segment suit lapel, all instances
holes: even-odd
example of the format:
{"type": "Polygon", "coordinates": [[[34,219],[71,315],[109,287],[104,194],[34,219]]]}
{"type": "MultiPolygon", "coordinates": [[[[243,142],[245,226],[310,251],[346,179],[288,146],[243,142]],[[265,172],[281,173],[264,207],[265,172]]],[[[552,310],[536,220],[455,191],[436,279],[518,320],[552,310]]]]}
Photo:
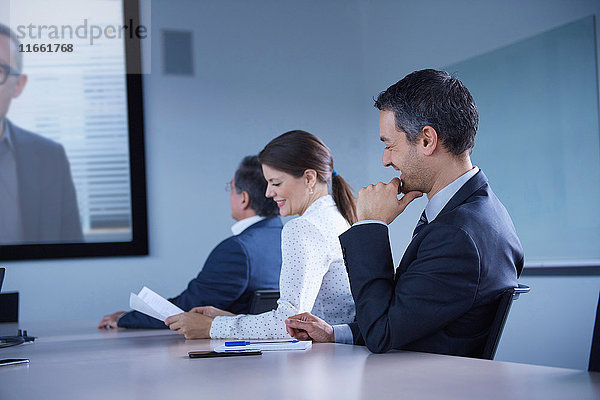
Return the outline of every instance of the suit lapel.
{"type": "Polygon", "coordinates": [[[37,227],[39,223],[41,200],[38,190],[42,183],[38,172],[40,169],[40,161],[33,146],[28,146],[28,138],[26,132],[6,120],[9,125],[15,146],[15,151],[17,167],[17,174],[19,193],[19,200],[21,212],[21,219],[23,226],[23,231],[24,237],[32,237],[37,231],[37,227]]]}
{"type": "Polygon", "coordinates": [[[438,216],[451,211],[464,202],[475,193],[475,192],[488,183],[488,180],[485,174],[480,170],[470,179],[466,182],[450,200],[444,207],[438,216]]]}
{"type": "MultiPolygon", "coordinates": [[[[443,214],[451,211],[463,203],[479,189],[488,183],[488,180],[485,174],[481,170],[470,179],[461,187],[444,207],[438,215],[438,217],[443,214]]],[[[395,278],[396,283],[401,274],[408,268],[409,262],[404,262],[404,258],[413,244],[415,236],[411,241],[403,257],[401,262],[396,271],[395,278]]],[[[430,223],[435,224],[435,220],[430,223]]]]}

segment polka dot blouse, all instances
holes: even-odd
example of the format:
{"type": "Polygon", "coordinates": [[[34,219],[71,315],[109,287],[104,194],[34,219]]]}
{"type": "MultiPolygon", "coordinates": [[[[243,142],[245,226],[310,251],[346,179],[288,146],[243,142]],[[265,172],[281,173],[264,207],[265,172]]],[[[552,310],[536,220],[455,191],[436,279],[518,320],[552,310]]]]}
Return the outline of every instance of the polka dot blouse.
{"type": "Polygon", "coordinates": [[[282,265],[280,279],[280,296],[277,309],[257,315],[238,315],[233,317],[219,316],[214,319],[210,331],[211,338],[233,338],[246,339],[289,338],[285,328],[285,319],[293,315],[304,312],[311,312],[331,324],[344,324],[354,320],[355,310],[338,236],[350,227],[338,210],[332,197],[328,195],[318,199],[307,209],[303,215],[287,222],[282,230],[282,265]]]}

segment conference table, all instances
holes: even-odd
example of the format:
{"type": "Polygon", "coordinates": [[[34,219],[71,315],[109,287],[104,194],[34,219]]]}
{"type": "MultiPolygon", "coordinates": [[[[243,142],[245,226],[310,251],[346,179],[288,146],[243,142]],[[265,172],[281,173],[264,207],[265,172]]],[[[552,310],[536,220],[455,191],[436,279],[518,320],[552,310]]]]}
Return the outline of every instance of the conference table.
{"type": "Polygon", "coordinates": [[[221,340],[189,340],[168,330],[98,330],[94,321],[80,322],[0,324],[0,336],[15,334],[17,329],[26,329],[29,335],[38,337],[33,343],[0,349],[0,358],[29,358],[29,364],[0,367],[0,399],[103,399],[322,399],[566,399],[600,399],[600,373],[540,366],[402,351],[373,355],[365,347],[339,344],[313,344],[312,348],[304,351],[266,352],[259,356],[195,359],[187,358],[188,351],[210,350],[225,341],[221,340]]]}

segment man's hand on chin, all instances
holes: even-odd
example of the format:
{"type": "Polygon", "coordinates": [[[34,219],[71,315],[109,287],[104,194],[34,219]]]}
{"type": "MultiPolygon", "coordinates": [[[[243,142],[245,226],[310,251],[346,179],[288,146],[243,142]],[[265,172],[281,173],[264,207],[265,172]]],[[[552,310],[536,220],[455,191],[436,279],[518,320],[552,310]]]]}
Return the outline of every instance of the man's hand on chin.
{"type": "Polygon", "coordinates": [[[203,339],[210,338],[210,329],[212,324],[213,318],[196,312],[185,312],[180,314],[172,316],[166,319],[165,324],[172,330],[184,335],[186,339],[203,339]]]}
{"type": "Polygon", "coordinates": [[[358,220],[378,220],[390,224],[397,216],[403,212],[410,202],[422,196],[423,192],[413,191],[406,194],[400,199],[398,198],[400,183],[400,179],[396,177],[387,184],[380,182],[374,185],[369,185],[360,189],[358,196],[357,209],[358,220]]]}

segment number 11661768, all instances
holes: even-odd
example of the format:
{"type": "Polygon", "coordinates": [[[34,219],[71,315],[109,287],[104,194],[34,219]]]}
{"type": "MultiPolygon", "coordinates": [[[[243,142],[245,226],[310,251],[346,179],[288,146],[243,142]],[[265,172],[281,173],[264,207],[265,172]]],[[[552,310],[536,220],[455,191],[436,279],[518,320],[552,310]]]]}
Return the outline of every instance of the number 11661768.
{"type": "Polygon", "coordinates": [[[69,52],[67,53],[73,52],[74,48],[73,44],[54,44],[48,43],[50,44],[19,44],[19,52],[32,53],[36,53],[40,52],[45,53],[55,53],[62,52],[62,53],[69,52]]]}

